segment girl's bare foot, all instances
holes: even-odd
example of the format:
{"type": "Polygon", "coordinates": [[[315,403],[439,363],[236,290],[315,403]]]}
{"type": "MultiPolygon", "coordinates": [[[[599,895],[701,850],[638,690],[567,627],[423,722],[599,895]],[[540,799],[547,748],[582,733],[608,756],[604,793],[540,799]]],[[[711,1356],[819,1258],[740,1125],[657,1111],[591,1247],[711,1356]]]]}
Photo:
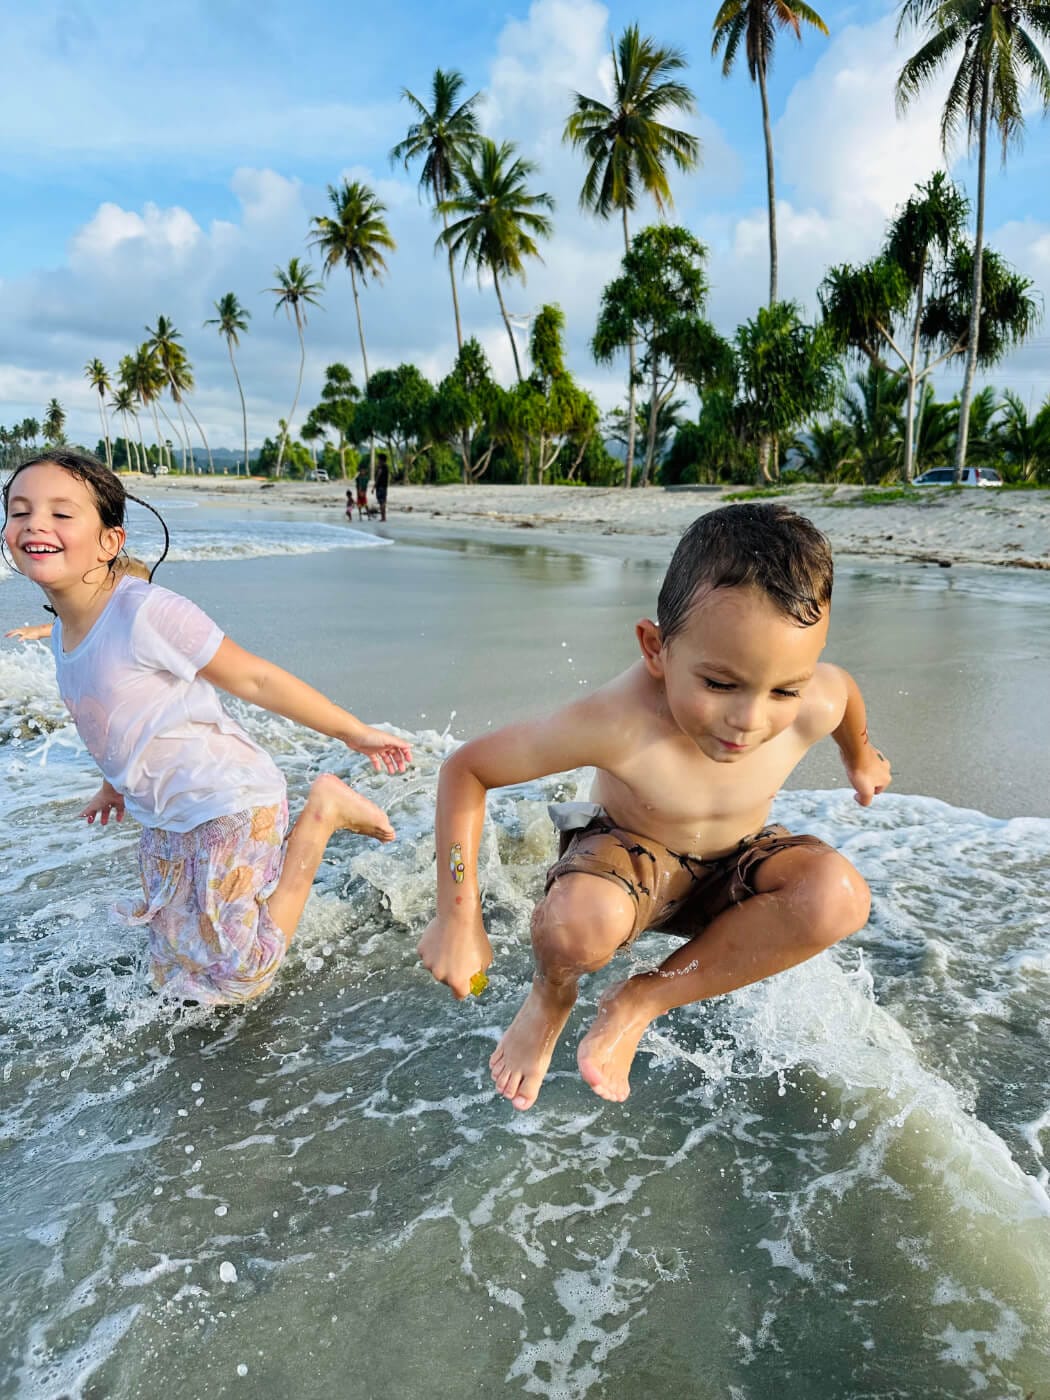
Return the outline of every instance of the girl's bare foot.
{"type": "Polygon", "coordinates": [[[534,1104],[551,1059],[558,1037],[568,1018],[575,1000],[575,989],[567,996],[551,996],[548,986],[537,979],[511,1025],[504,1034],[490,1060],[490,1069],[498,1092],[508,1099],[516,1110],[525,1111],[534,1104]]]}
{"type": "Polygon", "coordinates": [[[623,1102],[630,1094],[629,1073],[641,1037],[653,1018],[652,1014],[630,990],[630,981],[611,988],[601,996],[596,1020],[579,1045],[577,1059],[582,1077],[597,1095],[613,1102],[623,1102]]]}
{"type": "Polygon", "coordinates": [[[386,814],[375,804],[333,774],[322,774],[313,782],[303,817],[312,816],[318,823],[328,825],[329,831],[347,829],[383,842],[395,840],[395,833],[386,814]]]}

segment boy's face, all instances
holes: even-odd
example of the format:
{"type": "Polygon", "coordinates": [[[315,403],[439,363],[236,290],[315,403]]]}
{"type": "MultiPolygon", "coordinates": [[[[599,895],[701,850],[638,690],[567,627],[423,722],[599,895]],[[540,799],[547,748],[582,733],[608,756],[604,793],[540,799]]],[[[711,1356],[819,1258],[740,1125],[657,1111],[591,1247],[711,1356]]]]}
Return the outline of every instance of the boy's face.
{"type": "Polygon", "coordinates": [[[813,626],[801,626],[781,612],[764,594],[749,588],[725,588],[712,591],[693,605],[685,625],[665,646],[652,623],[640,624],[638,631],[647,670],[662,683],[673,721],[711,760],[727,763],[739,761],[793,724],[826,642],[829,618],[828,610],[813,626]]]}

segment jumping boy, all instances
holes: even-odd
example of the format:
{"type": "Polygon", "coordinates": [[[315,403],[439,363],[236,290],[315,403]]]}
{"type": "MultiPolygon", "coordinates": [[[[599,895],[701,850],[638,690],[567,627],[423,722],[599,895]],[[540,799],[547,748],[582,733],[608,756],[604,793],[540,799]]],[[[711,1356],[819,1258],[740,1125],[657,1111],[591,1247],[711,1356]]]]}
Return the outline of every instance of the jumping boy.
{"type": "Polygon", "coordinates": [[[596,1020],[578,1046],[578,1068],[595,1094],[615,1102],[627,1099],[629,1070],[645,1027],[672,1008],[724,994],[792,967],[863,927],[869,914],[869,887],[847,860],[817,838],[766,825],[773,797],[808,749],[830,733],[837,743],[857,801],[864,807],[890,783],[890,765],[868,739],[863,698],[849,674],[820,660],[828,632],[833,566],[828,542],[810,522],[779,503],[722,507],[694,521],[678,544],[658,597],[658,623],[643,619],[635,628],[642,658],[610,683],[547,718],[517,723],[465,744],[443,764],[437,802],[438,912],[418,944],[423,964],[459,998],[467,996],[472,975],[491,964],[492,951],[482,920],[476,866],[487,790],[590,765],[597,769],[590,803],[557,804],[550,809],[562,844],[531,922],[535,972],[530,993],[489,1061],[496,1088],[520,1111],[532,1106],[576,997],[579,977],[602,967],[646,929],[662,929],[685,940],[655,971],[633,976],[603,994],[596,1020]]]}

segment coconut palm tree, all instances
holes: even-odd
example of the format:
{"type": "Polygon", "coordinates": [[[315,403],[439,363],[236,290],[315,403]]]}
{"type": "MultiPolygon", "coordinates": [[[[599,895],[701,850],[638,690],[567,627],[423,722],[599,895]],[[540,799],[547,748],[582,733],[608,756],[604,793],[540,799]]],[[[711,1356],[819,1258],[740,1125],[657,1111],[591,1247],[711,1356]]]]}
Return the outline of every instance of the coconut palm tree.
{"type": "Polygon", "coordinates": [[[245,477],[249,474],[248,434],[245,399],[234,356],[234,346],[239,344],[239,334],[247,331],[250,313],[241,306],[235,294],[229,291],[213,304],[218,316],[205,322],[205,326],[216,326],[220,335],[225,339],[241,402],[244,446],[244,467],[245,477]]]}
{"type": "MultiPolygon", "coordinates": [[[[164,463],[166,445],[161,436],[157,409],[159,397],[167,383],[167,378],[153,349],[144,342],[134,354],[123,358],[120,365],[119,376],[123,386],[129,388],[140,404],[150,409],[154,423],[156,438],[158,462],[164,463]]],[[[144,457],[148,466],[149,456],[142,442],[144,457]]],[[[169,448],[167,454],[167,464],[170,469],[172,463],[169,448]]],[[[139,426],[140,442],[141,438],[141,426],[139,426]]]]}
{"type": "Polygon", "coordinates": [[[214,463],[206,435],[186,396],[193,388],[195,383],[191,365],[181,345],[177,341],[177,332],[176,339],[165,358],[164,365],[168,377],[171,395],[181,413],[184,406],[198,432],[204,446],[208,462],[209,474],[214,475],[214,463]]]}
{"type": "MultiPolygon", "coordinates": [[[[196,473],[196,468],[184,415],[184,391],[193,385],[193,380],[181,341],[181,337],[171,321],[164,316],[158,316],[156,328],[145,327],[149,339],[147,343],[154,351],[167,380],[169,389],[178,410],[181,431],[184,471],[191,468],[196,473]],[[176,370],[181,381],[176,383],[176,370]]],[[[210,451],[199,424],[186,403],[185,405],[204,441],[212,471],[210,451]]]]}
{"type": "Polygon", "coordinates": [[[767,80],[778,30],[790,29],[801,42],[801,23],[805,22],[826,36],[829,30],[820,15],[802,0],[723,0],[713,22],[712,56],[723,53],[722,74],[728,78],[742,41],[744,46],[749,76],[759,89],[762,113],[766,161],[770,266],[769,305],[777,300],[778,276],[774,159],[767,87],[767,80]]]}
{"type": "Polygon", "coordinates": [[[959,130],[964,128],[969,149],[976,146],[978,158],[977,191],[970,324],[962,389],[954,466],[957,482],[965,466],[971,402],[980,341],[987,157],[991,128],[1000,139],[1004,164],[1010,142],[1019,140],[1024,128],[1024,89],[1033,86],[1045,112],[1050,106],[1050,70],[1037,44],[1050,42],[1050,8],[1040,0],[902,0],[897,30],[898,37],[909,26],[926,27],[929,35],[920,49],[904,64],[897,81],[897,107],[902,113],[957,53],[959,57],[942,113],[941,138],[946,152],[959,130]]]}
{"type": "MultiPolygon", "coordinates": [[[[429,191],[437,213],[444,200],[459,190],[459,167],[477,149],[480,139],[476,106],[481,97],[480,91],[460,103],[459,98],[466,81],[457,70],[439,70],[434,72],[430,108],[407,88],[402,88],[402,98],[409,103],[415,117],[404,139],[391,149],[391,163],[403,162],[406,171],[412,161],[423,159],[419,182],[420,189],[429,191]]],[[[462,351],[463,339],[452,249],[447,249],[458,350],[462,351]]],[[[442,214],[443,226],[447,229],[447,214],[442,214]]]]}
{"type": "Polygon", "coordinates": [[[105,445],[107,465],[113,470],[113,458],[108,423],[105,413],[105,394],[111,390],[110,377],[102,361],[96,358],[86,364],[84,372],[91,386],[99,396],[99,413],[105,445]]]}
{"type": "Polygon", "coordinates": [[[482,138],[474,155],[464,163],[461,171],[462,191],[444,201],[438,211],[455,219],[439,237],[453,256],[461,255],[464,267],[475,266],[479,282],[483,271],[491,273],[501,313],[511,345],[518,381],[523,378],[517,347],[500,286],[500,276],[518,276],[525,281],[525,257],[540,257],[536,237],[549,238],[554,228],[549,218],[539,210],[554,210],[554,199],[547,193],[530,194],[525,184],[537,168],[533,162],[516,156],[513,144],[506,141],[498,146],[489,138],[482,138]]]}
{"type": "Polygon", "coordinates": [[[267,290],[278,298],[273,312],[275,316],[283,306],[290,320],[295,320],[300,348],[300,362],[295,396],[287,422],[282,429],[275,474],[279,477],[288,440],[288,427],[293,417],[301,389],[305,362],[305,345],[303,331],[306,321],[306,307],[310,305],[319,306],[318,295],[322,289],[321,284],[313,281],[313,268],[296,257],[292,257],[286,269],[277,266],[273,272],[278,285],[267,290]]]}
{"type": "Polygon", "coordinates": [[[66,413],[56,398],[52,398],[47,405],[43,422],[43,429],[46,442],[52,445],[61,445],[65,440],[64,430],[66,419],[66,413]]]}
{"type": "Polygon", "coordinates": [[[135,469],[143,470],[137,458],[137,450],[130,436],[128,420],[129,413],[134,419],[136,415],[134,396],[128,387],[120,387],[114,391],[114,395],[109,407],[113,410],[120,413],[124,429],[124,436],[129,466],[134,463],[135,469]]]}
{"type": "MultiPolygon", "coordinates": [[[[589,163],[580,195],[580,205],[605,220],[618,210],[622,220],[625,254],[630,248],[628,214],[636,208],[639,192],[651,196],[662,214],[673,202],[668,175],[668,162],[673,162],[682,173],[695,169],[701,155],[697,137],[661,123],[660,116],[669,111],[693,112],[696,103],[691,88],[671,77],[686,65],[680,49],[659,46],[634,25],[627,27],[612,48],[613,95],[610,103],[577,93],[562,138],[585,153],[589,163]]],[[[636,357],[633,339],[629,345],[628,434],[625,485],[631,485],[635,439],[636,357]]]]}
{"type": "Polygon", "coordinates": [[[318,216],[312,219],[311,244],[322,251],[325,277],[337,266],[344,263],[350,272],[362,358],[365,386],[367,391],[369,374],[357,279],[364,285],[370,275],[380,281],[387,267],[383,252],[397,248],[384,219],[386,208],[371,189],[362,183],[344,181],[341,187],[328,186],[328,194],[334,217],[318,216]]]}

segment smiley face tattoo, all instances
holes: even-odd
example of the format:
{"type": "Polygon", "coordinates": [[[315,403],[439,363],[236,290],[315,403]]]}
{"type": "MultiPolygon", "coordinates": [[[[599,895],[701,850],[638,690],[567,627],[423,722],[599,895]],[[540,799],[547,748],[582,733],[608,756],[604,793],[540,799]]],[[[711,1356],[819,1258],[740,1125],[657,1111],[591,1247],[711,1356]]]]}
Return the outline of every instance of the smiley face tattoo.
{"type": "Polygon", "coordinates": [[[462,884],[465,877],[465,866],[462,856],[461,843],[456,842],[451,847],[449,861],[449,869],[455,884],[462,884]]]}

